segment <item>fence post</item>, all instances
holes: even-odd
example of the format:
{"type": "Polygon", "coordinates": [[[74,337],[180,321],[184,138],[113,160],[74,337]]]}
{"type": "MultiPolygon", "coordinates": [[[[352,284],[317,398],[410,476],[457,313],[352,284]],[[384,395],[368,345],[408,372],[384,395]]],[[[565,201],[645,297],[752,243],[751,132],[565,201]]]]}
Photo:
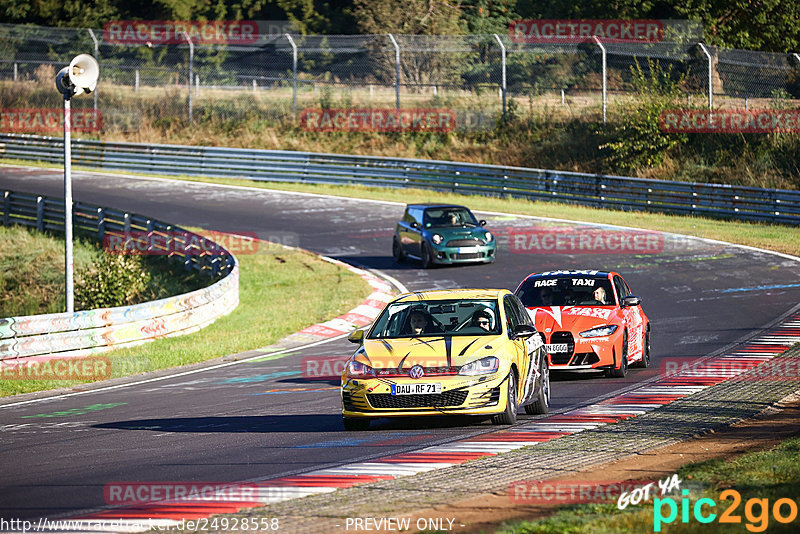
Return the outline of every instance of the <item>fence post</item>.
{"type": "Polygon", "coordinates": [[[290,34],[286,33],[285,35],[289,42],[292,48],[293,52],[293,111],[296,115],[297,109],[297,66],[298,58],[297,47],[295,43],[290,34]]]}
{"type": "Polygon", "coordinates": [[[105,233],[105,215],[103,207],[97,207],[97,230],[98,240],[102,243],[105,233]]]}
{"type": "Polygon", "coordinates": [[[188,84],[188,91],[189,95],[188,104],[188,114],[189,122],[192,123],[193,121],[193,103],[192,90],[193,66],[194,46],[188,32],[184,32],[184,37],[189,45],[189,61],[188,84]]]}
{"type": "Polygon", "coordinates": [[[41,196],[37,196],[37,229],[40,233],[44,231],[44,198],[41,196]]]}
{"type": "MultiPolygon", "coordinates": [[[[89,34],[93,41],[94,45],[94,57],[99,61],[99,50],[98,41],[92,29],[88,29],[89,34]]],[[[93,93],[93,108],[96,116],[97,111],[98,107],[98,93],[96,87],[93,93]]]]}
{"type": "Polygon", "coordinates": [[[9,223],[10,199],[11,191],[4,191],[3,206],[3,225],[8,227],[9,223]]]}
{"type": "Polygon", "coordinates": [[[19,64],[15,63],[13,65],[13,81],[16,82],[18,81],[18,65],[19,64]]]}
{"type": "Polygon", "coordinates": [[[712,57],[705,45],[702,43],[698,43],[698,45],[706,56],[708,63],[708,106],[710,113],[713,108],[713,62],[712,57]]]}
{"type": "Polygon", "coordinates": [[[505,119],[506,111],[507,86],[506,61],[506,48],[503,43],[500,37],[495,33],[494,36],[501,48],[502,66],[502,110],[503,116],[505,119]]]}
{"type": "Polygon", "coordinates": [[[602,107],[603,123],[606,124],[607,118],[607,53],[605,48],[597,36],[593,36],[594,41],[600,48],[602,55],[602,107]]]}
{"type": "Polygon", "coordinates": [[[140,83],[140,78],[139,71],[137,68],[135,71],[135,82],[134,91],[137,92],[138,92],[140,83]]]}
{"type": "Polygon", "coordinates": [[[400,105],[400,48],[396,40],[392,34],[388,34],[395,48],[395,59],[396,81],[395,85],[396,93],[396,109],[399,113],[400,105]]]}
{"type": "Polygon", "coordinates": [[[195,96],[198,97],[199,95],[199,86],[200,84],[199,75],[195,75],[195,96]]]}

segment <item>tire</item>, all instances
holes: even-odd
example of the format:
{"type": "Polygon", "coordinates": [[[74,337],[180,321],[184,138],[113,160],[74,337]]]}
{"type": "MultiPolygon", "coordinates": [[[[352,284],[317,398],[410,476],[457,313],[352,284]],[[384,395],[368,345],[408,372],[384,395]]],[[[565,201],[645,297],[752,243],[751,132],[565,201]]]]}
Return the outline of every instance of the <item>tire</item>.
{"type": "Polygon", "coordinates": [[[355,418],[343,417],[343,424],[345,429],[349,431],[363,431],[368,429],[370,425],[370,420],[366,418],[355,418]]]}
{"type": "Polygon", "coordinates": [[[644,337],[643,342],[643,353],[642,360],[633,365],[632,367],[643,368],[649,367],[650,363],[650,327],[648,323],[644,337]]]}
{"type": "Polygon", "coordinates": [[[628,350],[628,338],[626,330],[623,337],[622,346],[622,353],[621,358],[620,365],[619,369],[611,369],[610,376],[616,378],[623,378],[626,376],[628,369],[628,360],[627,356],[628,350]]]}
{"type": "Polygon", "coordinates": [[[402,247],[396,237],[393,240],[392,250],[394,259],[396,263],[402,263],[406,261],[406,256],[402,249],[402,247]]]}
{"type": "Polygon", "coordinates": [[[496,425],[511,425],[516,422],[518,410],[517,401],[517,382],[515,373],[512,370],[507,377],[508,384],[507,389],[507,403],[505,411],[492,417],[492,423],[496,425]]]}
{"type": "Polygon", "coordinates": [[[429,269],[434,266],[432,253],[429,246],[427,242],[423,242],[421,251],[421,255],[422,267],[425,269],[429,269]]]}
{"type": "Polygon", "coordinates": [[[541,382],[541,386],[537,395],[536,400],[532,403],[525,405],[525,413],[531,415],[539,415],[548,413],[549,409],[550,395],[549,365],[547,363],[547,356],[546,352],[543,361],[543,365],[541,382]]]}

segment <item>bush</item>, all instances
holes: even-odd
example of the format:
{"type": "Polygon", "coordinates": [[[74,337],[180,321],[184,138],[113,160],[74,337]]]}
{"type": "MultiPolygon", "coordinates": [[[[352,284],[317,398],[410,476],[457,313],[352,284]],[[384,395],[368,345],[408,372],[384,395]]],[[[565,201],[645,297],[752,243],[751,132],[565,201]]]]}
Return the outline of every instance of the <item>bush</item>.
{"type": "Polygon", "coordinates": [[[670,69],[662,69],[658,63],[650,61],[648,71],[644,72],[638,62],[631,69],[635,91],[642,97],[634,107],[621,112],[618,119],[609,123],[607,130],[603,131],[602,127],[598,128],[596,133],[607,136],[608,141],[599,147],[602,154],[607,157],[608,170],[614,172],[635,170],[644,167],[654,167],[662,164],[668,151],[688,141],[687,134],[667,133],[661,130],[659,119],[661,113],[669,109],[679,107],[680,88],[684,77],[674,80],[670,69]]]}
{"type": "Polygon", "coordinates": [[[75,295],[75,302],[76,308],[81,310],[130,305],[140,300],[140,296],[145,292],[150,280],[150,275],[140,256],[117,254],[104,254],[87,269],[76,274],[75,295]]]}

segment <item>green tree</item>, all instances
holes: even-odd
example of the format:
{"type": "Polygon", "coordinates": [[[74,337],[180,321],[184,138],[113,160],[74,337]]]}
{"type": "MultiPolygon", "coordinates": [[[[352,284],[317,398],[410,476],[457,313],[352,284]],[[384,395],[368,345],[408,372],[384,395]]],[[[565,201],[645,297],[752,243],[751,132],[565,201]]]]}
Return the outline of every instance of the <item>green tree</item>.
{"type": "Polygon", "coordinates": [[[441,0],[408,0],[404,2],[398,2],[394,0],[354,0],[352,14],[361,33],[372,34],[384,34],[391,33],[417,35],[445,35],[460,34],[464,32],[464,25],[461,19],[461,6],[457,3],[452,4],[441,0]]]}

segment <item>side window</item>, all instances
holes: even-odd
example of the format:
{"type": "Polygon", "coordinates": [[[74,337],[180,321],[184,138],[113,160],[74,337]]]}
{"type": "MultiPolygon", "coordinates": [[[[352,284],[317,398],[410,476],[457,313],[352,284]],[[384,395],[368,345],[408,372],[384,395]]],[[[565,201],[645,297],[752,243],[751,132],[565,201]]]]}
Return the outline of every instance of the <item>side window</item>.
{"type": "Polygon", "coordinates": [[[518,315],[521,319],[520,324],[526,324],[530,326],[535,326],[530,316],[525,308],[522,304],[519,298],[513,298],[509,297],[517,311],[518,315]]]}
{"type": "Polygon", "coordinates": [[[620,301],[620,303],[622,299],[630,294],[630,292],[625,283],[619,276],[614,276],[614,284],[620,301]]]}
{"type": "Polygon", "coordinates": [[[509,337],[511,335],[517,325],[521,324],[521,320],[515,305],[508,295],[504,300],[504,309],[506,317],[506,323],[509,337]]]}
{"type": "Polygon", "coordinates": [[[422,209],[418,208],[413,208],[409,209],[409,214],[411,218],[410,222],[409,223],[413,222],[417,222],[418,224],[422,225],[422,209]]]}

